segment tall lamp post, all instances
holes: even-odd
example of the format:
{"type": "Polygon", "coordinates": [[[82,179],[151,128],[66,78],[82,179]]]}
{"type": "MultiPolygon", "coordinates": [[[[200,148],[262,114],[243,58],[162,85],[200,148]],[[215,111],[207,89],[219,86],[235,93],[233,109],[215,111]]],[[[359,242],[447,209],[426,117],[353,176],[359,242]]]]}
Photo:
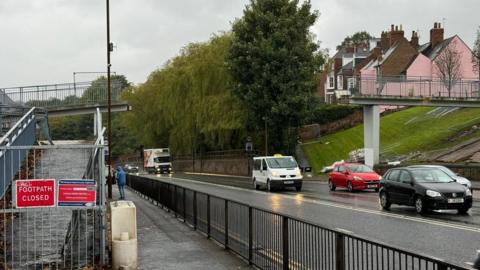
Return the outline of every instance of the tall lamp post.
{"type": "Polygon", "coordinates": [[[112,166],[111,157],[111,146],[112,142],[111,129],[111,69],[110,54],[113,49],[113,45],[110,41],[110,29],[109,6],[109,0],[106,0],[106,16],[107,22],[106,20],[107,26],[107,74],[108,108],[108,117],[107,115],[108,122],[107,127],[108,125],[108,162],[107,160],[108,166],[108,198],[112,200],[112,175],[111,170],[112,166]]]}
{"type": "Polygon", "coordinates": [[[264,129],[265,135],[265,156],[268,156],[268,133],[267,122],[268,118],[265,116],[261,118],[264,120],[265,125],[264,129]]]}

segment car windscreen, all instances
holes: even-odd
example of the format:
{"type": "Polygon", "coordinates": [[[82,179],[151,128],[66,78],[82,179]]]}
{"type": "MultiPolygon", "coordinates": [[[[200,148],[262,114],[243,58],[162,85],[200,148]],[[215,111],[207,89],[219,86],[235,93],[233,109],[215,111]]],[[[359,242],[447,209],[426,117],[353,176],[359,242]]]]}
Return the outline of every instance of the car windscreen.
{"type": "Polygon", "coordinates": [[[161,163],[170,162],[170,157],[168,156],[164,157],[158,157],[154,158],[154,162],[157,163],[161,163]]]}
{"type": "Polygon", "coordinates": [[[371,168],[365,165],[359,164],[352,164],[348,166],[349,170],[354,173],[367,173],[374,172],[371,168]]]}
{"type": "Polygon", "coordinates": [[[450,168],[444,167],[443,166],[438,168],[440,169],[447,174],[452,177],[456,177],[457,176],[454,172],[449,169],[450,168]]]}
{"type": "Polygon", "coordinates": [[[270,168],[296,168],[297,166],[297,164],[295,160],[291,157],[284,157],[282,158],[267,158],[266,160],[270,168]]]}
{"type": "Polygon", "coordinates": [[[454,182],[454,180],[447,174],[441,170],[439,169],[414,169],[416,170],[412,170],[413,178],[414,176],[415,181],[419,182],[428,183],[426,182],[433,183],[443,183],[454,182]]]}

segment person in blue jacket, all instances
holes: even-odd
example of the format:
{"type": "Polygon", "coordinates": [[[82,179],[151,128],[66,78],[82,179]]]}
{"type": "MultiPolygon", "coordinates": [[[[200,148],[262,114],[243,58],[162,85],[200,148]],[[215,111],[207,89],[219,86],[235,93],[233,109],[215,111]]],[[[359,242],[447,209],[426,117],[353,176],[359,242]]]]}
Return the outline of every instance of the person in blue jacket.
{"type": "Polygon", "coordinates": [[[124,201],[125,197],[125,194],[124,187],[126,183],[126,175],[124,171],[121,167],[122,166],[118,166],[117,169],[116,176],[117,184],[119,189],[120,197],[121,201],[123,199],[124,201]]]}

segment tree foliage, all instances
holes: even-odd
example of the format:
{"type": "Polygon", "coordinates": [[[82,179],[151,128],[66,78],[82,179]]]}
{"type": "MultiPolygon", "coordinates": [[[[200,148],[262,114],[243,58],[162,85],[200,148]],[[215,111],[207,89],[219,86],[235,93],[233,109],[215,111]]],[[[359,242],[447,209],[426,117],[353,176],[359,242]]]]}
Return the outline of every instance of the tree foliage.
{"type": "Polygon", "coordinates": [[[317,11],[311,11],[311,5],[309,1],[299,4],[299,0],[251,0],[250,4],[245,8],[243,17],[235,22],[233,26],[233,41],[228,56],[227,66],[235,82],[234,94],[241,100],[248,111],[248,129],[259,131],[264,129],[264,119],[267,119],[269,138],[270,145],[277,151],[285,149],[285,138],[295,138],[295,133],[291,133],[289,127],[298,127],[304,118],[317,83],[319,79],[315,75],[323,63],[324,59],[312,34],[309,30],[319,16],[317,11]]]}
{"type": "Polygon", "coordinates": [[[144,84],[132,88],[123,96],[134,109],[125,116],[125,122],[145,147],[161,147],[170,146],[176,154],[190,153],[194,150],[204,151],[214,149],[227,149],[237,147],[244,135],[245,118],[243,108],[235,97],[231,93],[231,77],[226,71],[224,66],[225,56],[231,44],[231,34],[223,34],[211,38],[208,42],[191,44],[182,49],[179,55],[167,63],[162,69],[154,71],[144,84]]]}
{"type": "Polygon", "coordinates": [[[350,36],[345,37],[341,44],[337,45],[336,49],[339,50],[348,46],[354,46],[356,47],[361,44],[368,44],[369,40],[373,37],[366,31],[359,31],[361,32],[357,32],[350,36]]]}

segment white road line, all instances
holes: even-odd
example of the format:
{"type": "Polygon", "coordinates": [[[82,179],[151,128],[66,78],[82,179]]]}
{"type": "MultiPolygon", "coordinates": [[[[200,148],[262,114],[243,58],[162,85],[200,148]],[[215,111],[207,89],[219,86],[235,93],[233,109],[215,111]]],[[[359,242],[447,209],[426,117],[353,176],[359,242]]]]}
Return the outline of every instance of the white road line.
{"type": "Polygon", "coordinates": [[[229,175],[221,174],[205,173],[187,172],[183,172],[184,174],[193,175],[213,176],[227,177],[234,178],[239,178],[250,179],[250,177],[245,176],[229,175]]]}
{"type": "Polygon", "coordinates": [[[334,228],[338,231],[343,232],[347,234],[355,234],[353,232],[345,229],[340,228],[336,227],[338,228],[334,228]]]}
{"type": "MultiPolygon", "coordinates": [[[[443,227],[456,229],[479,233],[480,233],[480,228],[473,227],[464,225],[454,224],[446,222],[425,218],[413,217],[381,211],[355,207],[340,204],[319,200],[307,199],[303,199],[304,202],[308,202],[314,204],[338,208],[348,210],[365,213],[395,218],[405,220],[428,224],[443,227]]],[[[249,192],[266,195],[272,195],[265,192],[236,187],[225,185],[211,183],[188,179],[177,177],[159,177],[162,179],[175,179],[196,184],[206,185],[220,187],[235,190],[249,191],[249,192]]],[[[275,195],[281,196],[287,199],[294,200],[298,200],[295,195],[291,195],[281,194],[275,193],[275,195]]]]}

